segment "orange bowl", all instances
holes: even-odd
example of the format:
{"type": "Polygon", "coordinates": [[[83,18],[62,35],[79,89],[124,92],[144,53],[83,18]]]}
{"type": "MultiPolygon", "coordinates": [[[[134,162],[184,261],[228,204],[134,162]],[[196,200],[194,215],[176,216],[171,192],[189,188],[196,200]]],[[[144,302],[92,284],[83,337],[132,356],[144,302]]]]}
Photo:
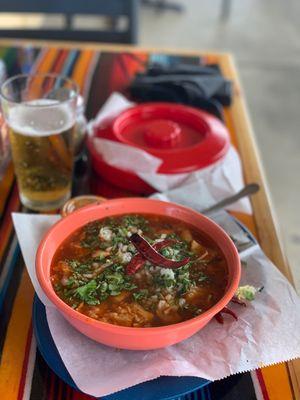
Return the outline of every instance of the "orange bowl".
{"type": "Polygon", "coordinates": [[[38,280],[44,292],[49,299],[69,322],[79,331],[90,338],[100,343],[119,348],[137,350],[145,350],[161,348],[177,343],[191,336],[201,329],[224,307],[228,304],[238,287],[241,270],[239,256],[235,246],[229,236],[220,227],[207,217],[191,209],[175,204],[151,199],[135,198],[120,198],[122,199],[109,200],[101,204],[88,206],[82,208],[69,215],[53,225],[41,242],[36,255],[36,271],[38,280]],[[98,321],[76,311],[66,304],[56,295],[50,280],[50,268],[53,257],[57,249],[70,234],[87,223],[102,218],[131,213],[143,213],[174,217],[192,225],[215,242],[223,253],[228,265],[228,284],[224,296],[211,308],[195,318],[179,323],[167,326],[144,328],[135,328],[118,326],[98,321]]]}

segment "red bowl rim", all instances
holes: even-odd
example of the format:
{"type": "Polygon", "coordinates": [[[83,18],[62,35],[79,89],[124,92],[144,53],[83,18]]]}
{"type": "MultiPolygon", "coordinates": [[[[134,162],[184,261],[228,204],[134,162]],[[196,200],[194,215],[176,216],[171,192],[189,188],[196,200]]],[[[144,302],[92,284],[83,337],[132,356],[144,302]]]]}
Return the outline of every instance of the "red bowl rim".
{"type": "MultiPolygon", "coordinates": [[[[65,315],[67,314],[69,319],[75,319],[81,322],[106,331],[114,331],[119,330],[121,334],[131,335],[153,333],[165,333],[174,329],[178,330],[183,329],[188,326],[193,326],[197,325],[203,320],[210,319],[223,309],[230,301],[238,288],[241,274],[241,265],[238,252],[232,240],[222,228],[209,218],[202,214],[188,207],[169,202],[168,203],[177,208],[193,213],[195,217],[200,218],[208,224],[214,225],[214,229],[218,230],[221,235],[226,238],[228,247],[229,247],[237,267],[227,290],[222,298],[212,307],[200,315],[185,321],[179,323],[155,327],[147,327],[143,328],[135,327],[128,327],[102,322],[87,316],[73,309],[59,298],[55,292],[50,281],[50,276],[46,277],[42,267],[44,254],[49,238],[53,233],[57,229],[64,225],[66,220],[69,220],[91,208],[103,208],[105,202],[97,205],[88,205],[77,210],[55,223],[46,234],[41,241],[37,250],[35,267],[38,281],[47,298],[65,315]]],[[[151,202],[156,202],[164,204],[167,202],[154,199],[140,198],[137,197],[133,198],[120,198],[106,201],[111,203],[123,201],[128,202],[133,200],[137,200],[151,202]]],[[[67,238],[73,231],[64,237],[67,238]]],[[[81,225],[82,227],[87,221],[81,225]]]]}

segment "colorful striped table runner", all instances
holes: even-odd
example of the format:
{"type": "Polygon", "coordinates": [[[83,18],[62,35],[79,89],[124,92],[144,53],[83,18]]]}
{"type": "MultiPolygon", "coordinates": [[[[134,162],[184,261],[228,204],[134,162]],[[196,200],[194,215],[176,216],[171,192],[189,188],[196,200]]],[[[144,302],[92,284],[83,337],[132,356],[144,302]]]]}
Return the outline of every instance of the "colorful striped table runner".
{"type": "MultiPolygon", "coordinates": [[[[9,165],[0,184],[0,382],[0,400],[24,399],[37,400],[78,400],[91,399],[91,397],[75,391],[57,377],[47,366],[36,348],[35,340],[32,334],[31,311],[34,292],[24,265],[12,224],[11,212],[20,210],[20,203],[12,165],[9,165]]],[[[5,62],[9,76],[23,72],[58,72],[73,78],[77,83],[86,101],[88,119],[93,117],[112,91],[125,92],[129,82],[136,72],[143,71],[149,61],[162,59],[169,63],[178,61],[196,64],[200,62],[198,57],[167,56],[142,52],[113,53],[84,50],[51,48],[35,49],[21,48],[0,48],[0,56],[5,62]]],[[[239,375],[212,384],[197,393],[185,397],[185,400],[192,399],[243,399],[288,400],[293,398],[286,364],[280,364],[252,372],[239,375]]],[[[225,112],[225,121],[230,132],[233,144],[236,144],[236,133],[232,118],[232,111],[229,107],[225,112]]],[[[255,234],[254,219],[248,215],[234,213],[255,234]]],[[[218,62],[218,56],[209,56],[207,62],[218,62]]]]}

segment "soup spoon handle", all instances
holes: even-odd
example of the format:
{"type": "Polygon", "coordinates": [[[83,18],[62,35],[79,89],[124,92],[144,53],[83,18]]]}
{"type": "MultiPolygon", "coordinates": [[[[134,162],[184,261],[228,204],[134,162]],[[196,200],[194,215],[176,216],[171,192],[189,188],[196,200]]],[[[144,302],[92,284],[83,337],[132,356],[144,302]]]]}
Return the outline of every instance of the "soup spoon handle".
{"type": "Polygon", "coordinates": [[[220,209],[224,208],[241,199],[242,198],[252,195],[258,192],[260,188],[260,186],[256,183],[250,183],[252,184],[247,184],[245,187],[235,194],[222,200],[218,202],[212,206],[202,210],[201,211],[202,214],[210,214],[220,209]]]}

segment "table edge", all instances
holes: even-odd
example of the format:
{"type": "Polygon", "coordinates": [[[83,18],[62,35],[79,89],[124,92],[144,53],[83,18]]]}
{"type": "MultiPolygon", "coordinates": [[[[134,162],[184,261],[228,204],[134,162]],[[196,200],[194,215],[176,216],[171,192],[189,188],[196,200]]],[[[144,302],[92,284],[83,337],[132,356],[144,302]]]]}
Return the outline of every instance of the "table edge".
{"type": "Polygon", "coordinates": [[[206,49],[208,50],[199,50],[189,49],[156,47],[125,44],[112,44],[96,42],[84,42],[62,41],[32,39],[12,38],[0,38],[0,46],[14,46],[18,47],[23,45],[35,47],[57,47],[69,49],[81,49],[112,52],[122,52],[126,51],[131,52],[159,53],[172,54],[177,54],[189,56],[200,56],[198,55],[214,56],[224,54],[228,54],[228,52],[217,51],[206,49]]]}

